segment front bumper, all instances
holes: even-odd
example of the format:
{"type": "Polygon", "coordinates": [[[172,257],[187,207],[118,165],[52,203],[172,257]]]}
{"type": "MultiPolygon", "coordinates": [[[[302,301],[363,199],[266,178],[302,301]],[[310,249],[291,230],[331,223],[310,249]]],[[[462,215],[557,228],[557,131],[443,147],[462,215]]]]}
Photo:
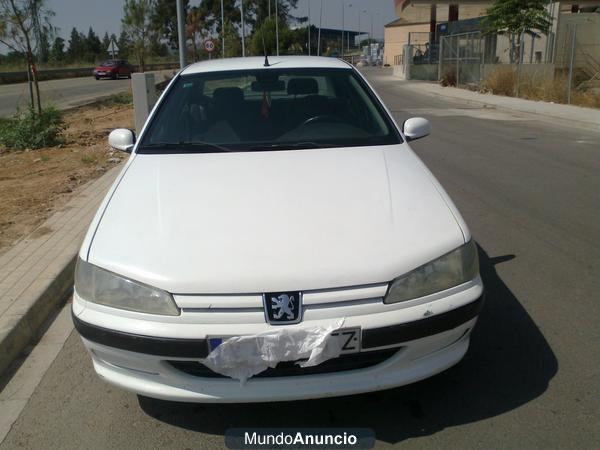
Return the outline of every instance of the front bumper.
{"type": "MultiPolygon", "coordinates": [[[[233,379],[197,376],[177,369],[172,361],[195,361],[208,355],[207,333],[203,336],[199,331],[209,327],[202,324],[193,324],[198,338],[174,337],[151,335],[157,327],[145,325],[147,332],[140,333],[139,323],[136,332],[112,329],[99,325],[107,323],[104,316],[112,309],[86,303],[74,294],[74,323],[91,355],[96,372],[107,381],[122,388],[151,397],[177,401],[200,402],[261,402],[316,398],[346,395],[385,389],[407,384],[429,377],[446,369],[459,362],[468,349],[469,337],[483,303],[483,287],[479,278],[431,302],[421,301],[414,306],[390,305],[385,313],[345,317],[345,327],[362,326],[362,352],[395,349],[393,355],[379,363],[365,368],[318,374],[284,377],[252,378],[244,385],[233,379]]],[[[221,335],[231,335],[231,326],[220,324],[221,335]]],[[[234,326],[239,334],[247,334],[239,326],[234,326]]]]}

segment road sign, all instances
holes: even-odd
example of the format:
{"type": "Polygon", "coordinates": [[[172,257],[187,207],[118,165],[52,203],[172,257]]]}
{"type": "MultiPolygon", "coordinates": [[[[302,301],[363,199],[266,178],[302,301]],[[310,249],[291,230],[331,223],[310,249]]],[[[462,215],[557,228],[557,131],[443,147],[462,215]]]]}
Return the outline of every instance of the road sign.
{"type": "Polygon", "coordinates": [[[105,50],[111,54],[113,59],[115,58],[115,54],[118,53],[119,49],[114,39],[111,39],[111,41],[107,49],[105,50]]]}
{"type": "Polygon", "coordinates": [[[215,49],[215,45],[213,41],[209,39],[204,42],[204,47],[206,51],[210,53],[214,51],[215,49]]]}

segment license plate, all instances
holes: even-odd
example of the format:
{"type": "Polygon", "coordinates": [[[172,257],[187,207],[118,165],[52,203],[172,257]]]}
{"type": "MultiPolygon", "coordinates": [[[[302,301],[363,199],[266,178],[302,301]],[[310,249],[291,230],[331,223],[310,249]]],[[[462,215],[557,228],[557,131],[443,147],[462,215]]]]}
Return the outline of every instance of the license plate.
{"type": "MultiPolygon", "coordinates": [[[[359,353],[361,346],[361,334],[360,327],[356,327],[354,328],[346,328],[334,331],[331,335],[329,339],[336,339],[341,341],[342,349],[341,354],[359,353]]],[[[231,336],[227,337],[208,337],[208,341],[209,351],[211,351],[218,347],[220,344],[231,336]]]]}
{"type": "Polygon", "coordinates": [[[354,328],[346,328],[335,331],[331,334],[331,338],[337,339],[341,341],[342,349],[341,354],[359,353],[361,346],[361,331],[359,327],[354,328]]]}

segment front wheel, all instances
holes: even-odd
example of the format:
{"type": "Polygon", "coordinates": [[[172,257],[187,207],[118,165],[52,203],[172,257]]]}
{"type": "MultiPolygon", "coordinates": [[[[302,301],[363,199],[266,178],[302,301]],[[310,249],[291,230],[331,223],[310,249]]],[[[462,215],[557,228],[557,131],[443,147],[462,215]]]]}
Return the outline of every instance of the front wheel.
{"type": "Polygon", "coordinates": [[[99,76],[95,76],[96,81],[97,80],[100,80],[100,77],[99,76]]]}

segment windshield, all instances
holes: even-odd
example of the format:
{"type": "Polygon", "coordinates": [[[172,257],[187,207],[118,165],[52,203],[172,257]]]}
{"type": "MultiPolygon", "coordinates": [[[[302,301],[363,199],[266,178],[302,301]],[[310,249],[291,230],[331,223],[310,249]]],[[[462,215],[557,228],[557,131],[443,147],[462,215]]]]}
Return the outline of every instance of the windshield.
{"type": "Polygon", "coordinates": [[[172,85],[144,134],[137,153],[257,151],[286,149],[397,144],[400,138],[382,106],[362,80],[350,69],[261,69],[243,71],[206,73],[181,76],[172,85]]]}
{"type": "Polygon", "coordinates": [[[117,62],[113,60],[106,60],[99,65],[102,66],[108,67],[117,65],[117,62]]]}

